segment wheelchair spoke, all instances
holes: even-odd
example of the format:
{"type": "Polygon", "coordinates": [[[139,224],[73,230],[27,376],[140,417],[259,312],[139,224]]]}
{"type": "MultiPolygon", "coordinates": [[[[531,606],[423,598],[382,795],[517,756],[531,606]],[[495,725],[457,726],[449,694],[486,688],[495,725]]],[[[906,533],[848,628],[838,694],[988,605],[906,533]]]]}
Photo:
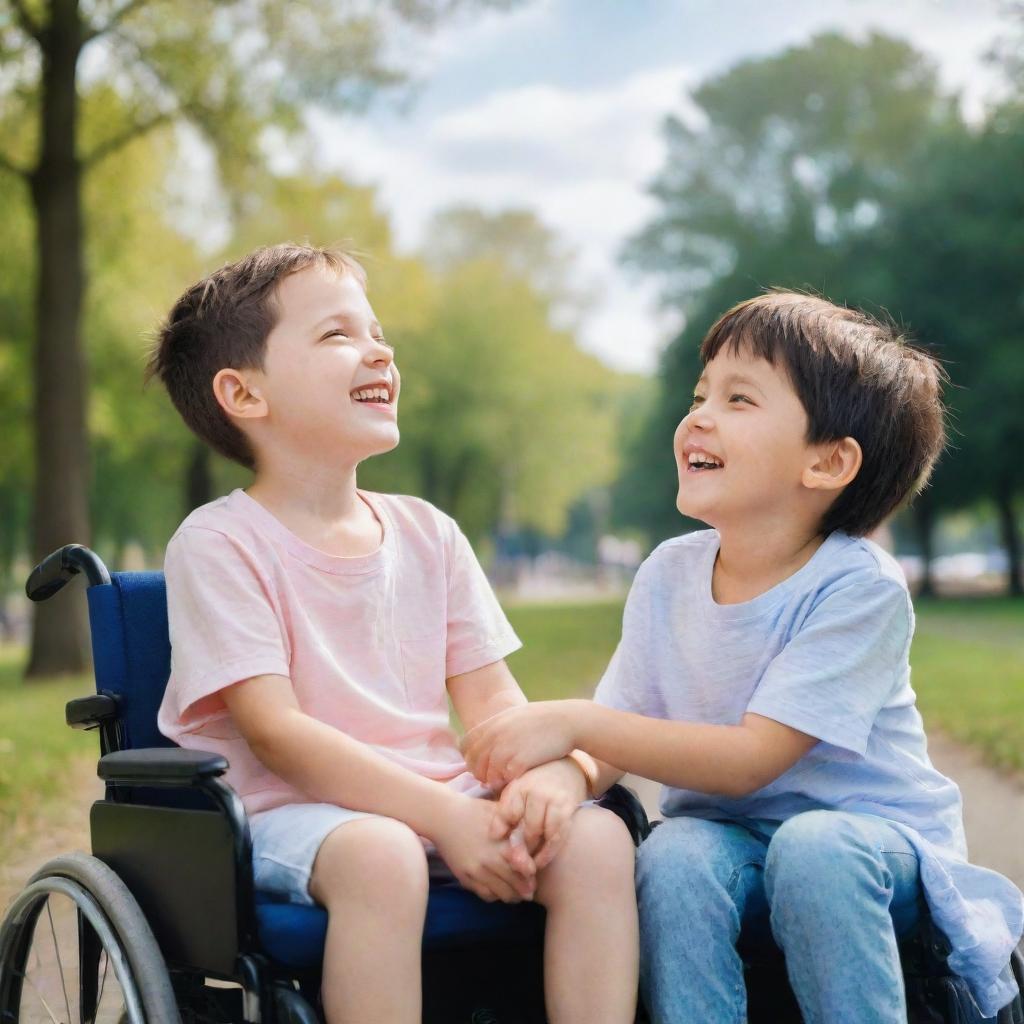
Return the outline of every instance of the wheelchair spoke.
{"type": "MultiPolygon", "coordinates": [[[[46,902],[46,907],[57,966],[60,973],[61,985],[68,1016],[68,1024],[71,1024],[72,1018],[66,983],[64,975],[63,964],[60,955],[58,943],[49,898],[46,902]]],[[[48,1006],[46,1011],[50,1012],[48,1006]]]]}
{"type": "Polygon", "coordinates": [[[52,1024],[61,1024],[53,1012],[40,991],[30,977],[23,973],[20,976],[23,982],[27,981],[30,989],[33,991],[49,1017],[52,1024]]]}

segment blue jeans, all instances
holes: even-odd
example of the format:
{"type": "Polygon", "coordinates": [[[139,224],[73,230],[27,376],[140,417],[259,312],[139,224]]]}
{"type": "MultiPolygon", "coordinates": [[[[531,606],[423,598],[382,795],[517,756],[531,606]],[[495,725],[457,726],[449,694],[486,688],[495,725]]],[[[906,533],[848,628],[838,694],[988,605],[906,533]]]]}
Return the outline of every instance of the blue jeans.
{"type": "Polygon", "coordinates": [[[789,980],[806,1024],[906,1024],[905,996],[897,940],[915,929],[922,906],[917,857],[910,846],[883,818],[831,811],[802,812],[781,824],[759,821],[723,822],[684,817],[668,818],[638,850],[637,879],[641,943],[641,990],[654,1024],[741,1024],[747,1016],[742,956],[774,942],[784,952],[789,980]]]}

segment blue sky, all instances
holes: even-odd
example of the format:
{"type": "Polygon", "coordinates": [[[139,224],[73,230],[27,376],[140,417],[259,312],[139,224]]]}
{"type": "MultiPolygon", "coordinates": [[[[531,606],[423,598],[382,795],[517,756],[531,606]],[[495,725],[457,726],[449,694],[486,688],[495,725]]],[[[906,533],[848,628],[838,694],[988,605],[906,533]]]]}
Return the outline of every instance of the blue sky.
{"type": "Polygon", "coordinates": [[[998,78],[982,59],[996,36],[1008,28],[999,0],[787,0],[771,3],[740,0],[534,0],[507,11],[467,12],[426,39],[396,41],[396,51],[417,82],[409,102],[379,101],[369,115],[357,119],[312,114],[314,162],[362,183],[374,184],[394,224],[399,246],[410,250],[422,245],[431,214],[449,204],[468,201],[490,210],[530,207],[574,250],[576,283],[592,298],[577,329],[582,345],[616,367],[647,372],[655,369],[658,353],[679,326],[674,317],[657,308],[657,282],[637,279],[617,262],[623,241],[649,219],[657,209],[644,190],[664,159],[659,127],[667,113],[685,111],[687,92],[697,83],[743,59],[772,53],[831,28],[860,38],[873,28],[908,39],[936,60],[946,85],[964,93],[967,109],[977,111],[998,87],[998,78]]]}

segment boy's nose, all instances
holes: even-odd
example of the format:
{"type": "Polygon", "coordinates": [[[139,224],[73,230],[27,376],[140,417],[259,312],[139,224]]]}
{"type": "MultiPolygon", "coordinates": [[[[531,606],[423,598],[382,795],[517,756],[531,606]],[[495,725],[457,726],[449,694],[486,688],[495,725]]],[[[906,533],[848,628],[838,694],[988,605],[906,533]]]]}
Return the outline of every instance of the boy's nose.
{"type": "Polygon", "coordinates": [[[372,365],[380,365],[389,366],[394,360],[394,354],[391,348],[374,340],[371,346],[367,351],[366,362],[372,365]]]}
{"type": "Polygon", "coordinates": [[[713,422],[709,412],[705,404],[703,404],[692,410],[684,417],[682,422],[690,429],[709,429],[713,422]]]}

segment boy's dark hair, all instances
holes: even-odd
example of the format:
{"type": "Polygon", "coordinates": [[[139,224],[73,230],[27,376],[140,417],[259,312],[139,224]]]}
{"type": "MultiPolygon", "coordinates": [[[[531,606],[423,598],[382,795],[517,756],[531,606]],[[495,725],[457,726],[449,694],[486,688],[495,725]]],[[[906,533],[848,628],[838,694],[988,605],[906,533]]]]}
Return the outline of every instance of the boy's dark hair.
{"type": "Polygon", "coordinates": [[[157,335],[144,375],[147,382],[155,375],[164,383],[172,402],[190,429],[219,453],[254,470],[256,457],[246,436],[221,409],[213,393],[212,382],[219,369],[263,369],[267,338],[278,320],[279,312],[275,299],[276,288],[285,277],[310,267],[327,268],[338,274],[353,274],[365,290],[367,277],[361,265],[346,251],[286,243],[257,249],[236,262],[225,265],[189,288],[175,303],[157,335]]]}
{"type": "Polygon", "coordinates": [[[724,348],[733,353],[743,352],[783,366],[808,416],[807,444],[814,444],[853,437],[864,452],[861,469],[826,511],[821,527],[824,535],[838,529],[859,537],[871,532],[905,500],[923,490],[945,442],[944,411],[940,390],[948,378],[940,363],[927,352],[908,343],[896,327],[815,296],[787,291],[773,291],[735,305],[714,324],[701,345],[700,356],[705,365],[724,348]]]}

